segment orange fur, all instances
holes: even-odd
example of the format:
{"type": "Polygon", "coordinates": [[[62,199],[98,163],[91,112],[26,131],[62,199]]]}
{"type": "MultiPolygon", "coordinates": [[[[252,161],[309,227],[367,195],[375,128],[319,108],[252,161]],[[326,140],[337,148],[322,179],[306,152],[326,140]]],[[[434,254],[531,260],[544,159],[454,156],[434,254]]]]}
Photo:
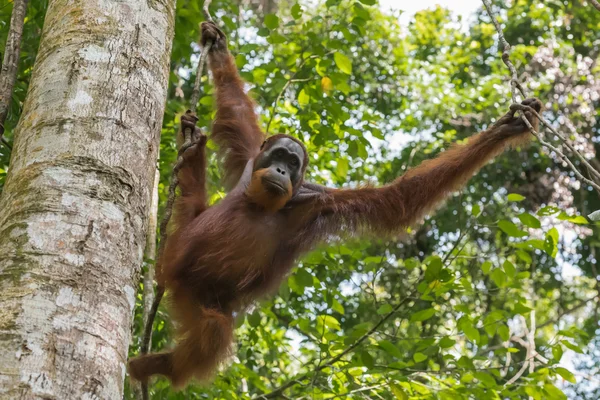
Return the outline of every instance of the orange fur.
{"type": "MultiPolygon", "coordinates": [[[[258,298],[276,289],[300,255],[312,249],[317,242],[331,235],[360,233],[366,230],[380,234],[394,234],[417,222],[428,212],[439,206],[453,192],[463,187],[471,176],[508,146],[521,144],[529,140],[530,135],[522,121],[510,111],[487,130],[441,153],[437,158],[424,162],[389,184],[379,188],[331,189],[304,182],[302,178],[282,196],[274,196],[261,183],[266,169],[255,171],[250,178],[244,168],[253,166],[252,159],[267,149],[282,136],[278,134],[264,142],[264,135],[258,127],[251,100],[246,96],[233,59],[223,44],[224,36],[213,23],[203,23],[203,41],[209,39],[215,43],[210,53],[211,68],[214,77],[218,110],[211,137],[220,145],[225,164],[225,178],[229,184],[238,183],[227,197],[208,209],[206,204],[204,174],[205,164],[203,147],[189,153],[185,167],[180,170],[181,197],[175,205],[176,229],[169,235],[160,264],[166,267],[160,281],[170,290],[174,315],[178,323],[178,343],[173,351],[142,356],[129,361],[129,371],[134,379],[144,381],[156,374],[167,376],[178,388],[194,377],[204,381],[210,379],[219,365],[231,354],[235,313],[241,313],[258,298]]],[[[528,99],[522,103],[541,110],[541,103],[536,99],[528,99]]],[[[539,121],[525,111],[525,115],[535,128],[539,121]]],[[[305,151],[302,175],[309,162],[305,151]]]]}
{"type": "Polygon", "coordinates": [[[287,189],[287,193],[282,195],[276,196],[266,190],[262,182],[262,177],[269,172],[268,169],[261,169],[254,172],[249,186],[246,192],[251,201],[262,206],[268,212],[273,213],[281,209],[290,200],[292,193],[292,187],[290,182],[287,189]]]}

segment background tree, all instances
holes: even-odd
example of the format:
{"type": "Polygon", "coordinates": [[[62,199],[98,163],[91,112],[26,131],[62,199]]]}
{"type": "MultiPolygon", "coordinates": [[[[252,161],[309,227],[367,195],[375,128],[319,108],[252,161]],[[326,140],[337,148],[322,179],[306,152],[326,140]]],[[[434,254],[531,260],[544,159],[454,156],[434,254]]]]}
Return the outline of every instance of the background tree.
{"type": "MultiPolygon", "coordinates": [[[[28,13],[19,79],[7,125],[12,154],[0,204],[0,398],[121,398],[139,268],[141,264],[162,119],[165,105],[174,17],[174,4],[170,2],[129,1],[125,3],[98,1],[56,1],[34,3],[28,13]],[[27,40],[40,35],[41,18],[45,16],[38,51],[35,40],[27,40]],[[30,76],[33,57],[37,60],[30,76]]],[[[3,6],[1,20],[5,24],[12,8],[3,6]]],[[[8,152],[3,148],[3,166],[8,152]]]]}

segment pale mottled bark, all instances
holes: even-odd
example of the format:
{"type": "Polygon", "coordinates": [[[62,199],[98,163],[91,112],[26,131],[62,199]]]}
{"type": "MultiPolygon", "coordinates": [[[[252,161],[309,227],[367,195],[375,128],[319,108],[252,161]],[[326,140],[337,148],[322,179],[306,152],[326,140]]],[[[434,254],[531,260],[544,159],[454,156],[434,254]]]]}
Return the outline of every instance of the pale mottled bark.
{"type": "Polygon", "coordinates": [[[120,399],[122,394],[138,270],[144,253],[146,228],[168,80],[175,0],[50,0],[35,68],[21,119],[16,130],[10,170],[0,204],[0,398],[36,399],[120,399]]]}
{"type": "Polygon", "coordinates": [[[156,243],[158,208],[159,197],[158,188],[160,179],[160,175],[157,168],[155,175],[148,225],[145,252],[145,258],[149,263],[143,279],[143,301],[144,305],[143,310],[143,326],[145,326],[154,300],[154,281],[155,269],[156,243]]]}

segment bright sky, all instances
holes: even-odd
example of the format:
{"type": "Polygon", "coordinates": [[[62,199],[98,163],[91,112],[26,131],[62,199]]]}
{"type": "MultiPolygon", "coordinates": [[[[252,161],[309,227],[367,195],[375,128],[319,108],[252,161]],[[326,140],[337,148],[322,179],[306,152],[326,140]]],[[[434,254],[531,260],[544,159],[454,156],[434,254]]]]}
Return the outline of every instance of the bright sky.
{"type": "Polygon", "coordinates": [[[482,4],[480,0],[413,0],[409,1],[403,0],[378,0],[383,10],[388,9],[401,10],[405,12],[400,16],[400,20],[403,25],[407,25],[417,11],[432,8],[437,5],[450,9],[455,15],[461,15],[466,19],[482,4]]]}

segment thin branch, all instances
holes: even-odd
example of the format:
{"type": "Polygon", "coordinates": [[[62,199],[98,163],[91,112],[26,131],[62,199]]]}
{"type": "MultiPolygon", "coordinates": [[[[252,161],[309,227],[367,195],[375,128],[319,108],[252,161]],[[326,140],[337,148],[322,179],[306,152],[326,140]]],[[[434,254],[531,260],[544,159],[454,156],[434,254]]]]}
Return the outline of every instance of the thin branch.
{"type": "Polygon", "coordinates": [[[564,310],[560,313],[554,318],[545,322],[538,326],[538,329],[540,329],[554,323],[558,322],[562,317],[580,309],[587,305],[589,302],[600,300],[600,296],[596,296],[585,300],[583,300],[576,305],[569,309],[564,310]]]}
{"type": "Polygon", "coordinates": [[[596,0],[586,0],[589,1],[599,12],[600,10],[600,2],[599,2],[596,0]]]}
{"type": "MultiPolygon", "coordinates": [[[[511,75],[511,96],[513,104],[511,107],[523,110],[525,108],[517,102],[517,89],[523,98],[527,97],[524,89],[519,80],[517,71],[510,59],[511,46],[505,38],[501,27],[493,11],[489,0],[482,0],[488,14],[499,36],[499,40],[503,47],[502,60],[509,70],[511,75]]],[[[600,186],[591,180],[584,177],[575,166],[568,157],[557,148],[543,139],[539,133],[534,129],[525,116],[521,112],[521,118],[534,136],[538,139],[543,146],[555,152],[569,167],[577,176],[581,181],[595,188],[600,195],[600,186]]],[[[581,160],[596,177],[600,177],[600,172],[594,169],[582,155],[567,141],[565,137],[557,132],[550,124],[550,123],[529,107],[526,109],[533,111],[541,123],[548,128],[563,141],[568,148],[581,160]]]]}
{"type": "Polygon", "coordinates": [[[4,125],[8,112],[13,91],[17,76],[24,22],[26,14],[28,0],[13,0],[13,7],[8,35],[5,47],[5,51],[2,65],[0,71],[0,140],[5,131],[4,125]]]}
{"type": "MultiPolygon", "coordinates": [[[[3,136],[1,139],[2,144],[4,144],[8,149],[12,151],[12,146],[3,136]]],[[[3,130],[3,126],[1,123],[0,125],[0,137],[2,134],[3,130]]]]}
{"type": "MultiPolygon", "coordinates": [[[[201,55],[198,64],[196,72],[196,77],[192,93],[190,100],[189,109],[196,113],[197,104],[199,100],[200,94],[200,88],[204,65],[205,65],[208,52],[212,46],[213,42],[209,40],[202,48],[201,55]]],[[[208,8],[213,0],[205,0],[203,8],[204,18],[209,21],[214,22],[211,16],[208,8]]]]}
{"type": "Polygon", "coordinates": [[[381,325],[391,318],[401,307],[409,301],[414,293],[414,289],[410,294],[403,299],[387,314],[376,323],[372,328],[343,351],[336,356],[332,358],[327,362],[323,364],[311,371],[303,374],[300,376],[286,383],[269,393],[258,396],[255,399],[273,399],[282,396],[283,392],[296,384],[298,384],[312,374],[317,373],[326,368],[331,366],[342,359],[346,355],[352,351],[377,331],[381,325]]]}

